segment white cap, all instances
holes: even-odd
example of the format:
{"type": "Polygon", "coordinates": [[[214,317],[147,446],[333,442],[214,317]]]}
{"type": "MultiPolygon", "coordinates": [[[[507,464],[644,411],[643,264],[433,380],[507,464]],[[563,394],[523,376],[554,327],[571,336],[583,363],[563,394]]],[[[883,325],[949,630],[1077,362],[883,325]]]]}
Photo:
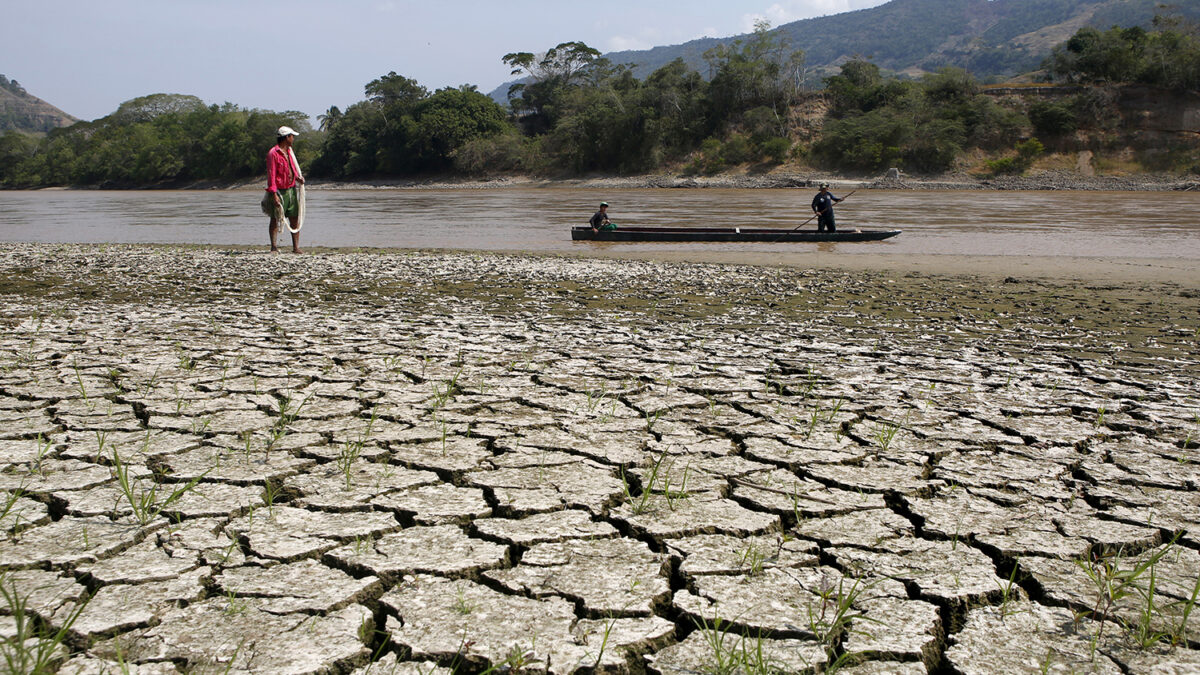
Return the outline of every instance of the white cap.
{"type": "Polygon", "coordinates": [[[288,126],[280,126],[277,132],[277,136],[297,136],[300,134],[288,126]]]}

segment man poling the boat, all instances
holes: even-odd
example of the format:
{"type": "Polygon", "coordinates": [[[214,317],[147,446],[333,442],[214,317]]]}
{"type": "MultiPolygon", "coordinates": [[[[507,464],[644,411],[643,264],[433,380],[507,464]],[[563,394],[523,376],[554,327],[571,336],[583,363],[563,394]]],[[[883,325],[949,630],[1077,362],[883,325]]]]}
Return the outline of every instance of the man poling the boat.
{"type": "MultiPolygon", "coordinates": [[[[838,199],[828,192],[828,183],[823,182],[819,184],[820,186],[820,191],[813,201],[813,206],[814,214],[791,230],[786,232],[774,241],[782,241],[811,221],[815,218],[820,218],[822,212],[818,207],[818,200],[822,199],[822,195],[826,195],[830,201],[827,207],[829,215],[829,221],[831,224],[828,231],[832,233],[837,231],[833,225],[832,206],[833,201],[843,201],[854,194],[857,190],[853,191],[846,196],[846,198],[838,199]]],[[[825,228],[819,219],[818,224],[818,232],[825,232],[825,228]]],[[[861,231],[856,229],[856,233],[861,231]]]]}
{"type": "Polygon", "coordinates": [[[822,182],[819,186],[819,191],[812,201],[812,208],[817,218],[819,232],[823,231],[836,232],[836,227],[833,208],[834,203],[842,202],[845,198],[838,198],[829,192],[829,183],[822,182]]]}
{"type": "Polygon", "coordinates": [[[280,222],[286,218],[288,222],[288,230],[291,235],[294,253],[301,253],[299,246],[299,234],[302,227],[304,214],[304,180],[292,146],[298,133],[289,126],[282,126],[278,129],[276,144],[268,151],[266,160],[268,181],[265,194],[261,204],[263,212],[270,216],[269,233],[271,252],[278,253],[277,236],[280,222]]]}

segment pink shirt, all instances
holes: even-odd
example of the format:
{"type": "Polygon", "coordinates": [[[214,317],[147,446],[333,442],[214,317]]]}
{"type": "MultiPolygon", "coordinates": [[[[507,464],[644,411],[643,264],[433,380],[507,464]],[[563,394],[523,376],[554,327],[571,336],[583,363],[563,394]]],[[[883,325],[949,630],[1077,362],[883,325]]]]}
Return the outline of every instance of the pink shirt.
{"type": "Polygon", "coordinates": [[[275,192],[293,187],[296,183],[296,177],[300,175],[299,167],[292,161],[293,155],[287,150],[276,144],[267,153],[267,168],[268,182],[266,188],[267,192],[275,192]]]}

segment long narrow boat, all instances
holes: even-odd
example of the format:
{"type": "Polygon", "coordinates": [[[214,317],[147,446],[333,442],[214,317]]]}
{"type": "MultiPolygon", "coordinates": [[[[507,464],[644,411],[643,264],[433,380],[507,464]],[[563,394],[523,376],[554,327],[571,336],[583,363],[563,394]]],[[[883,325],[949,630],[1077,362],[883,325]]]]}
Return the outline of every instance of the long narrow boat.
{"type": "Polygon", "coordinates": [[[882,240],[900,234],[901,230],[840,230],[833,232],[822,232],[814,230],[790,230],[766,228],[719,227],[648,227],[622,226],[617,229],[596,231],[588,226],[571,228],[572,240],[582,241],[637,242],[790,242],[857,242],[882,240]]]}

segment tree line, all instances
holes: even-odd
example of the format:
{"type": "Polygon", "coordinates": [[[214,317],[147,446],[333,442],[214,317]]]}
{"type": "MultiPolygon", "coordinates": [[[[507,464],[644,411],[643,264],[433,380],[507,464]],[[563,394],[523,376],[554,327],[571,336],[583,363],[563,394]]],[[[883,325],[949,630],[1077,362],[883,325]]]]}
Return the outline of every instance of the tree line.
{"type": "MultiPolygon", "coordinates": [[[[432,91],[393,71],[365,85],[365,99],[342,111],[333,106],[320,116],[315,131],[303,113],[243,109],[232,104],[207,105],[193,96],[157,94],[128,101],[105,118],[52,131],[39,139],[12,131],[0,137],[0,184],[11,187],[55,185],[135,186],[246,179],[263,173],[265,151],[279,125],[288,125],[301,131],[294,150],[310,176],[340,180],[384,176],[521,172],[542,175],[645,172],[670,167],[688,173],[713,173],[733,165],[797,162],[831,170],[871,172],[894,166],[921,173],[948,170],[963,153],[975,149],[1011,157],[992,166],[998,172],[1023,170],[1044,147],[1032,135],[1050,141],[1074,131],[1087,117],[1089,98],[1036,104],[1026,109],[1004,107],[982,92],[979,83],[965,70],[949,68],[915,79],[890,76],[866,58],[850,59],[816,91],[805,88],[805,54],[760,24],[751,36],[707,50],[703,75],[677,59],[639,80],[628,65],[615,65],[582,42],[565,42],[543,53],[515,52],[502,58],[522,80],[510,90],[507,109],[469,85],[432,91]],[[798,106],[815,103],[827,108],[822,127],[806,135],[797,130],[798,106]]],[[[1044,65],[1047,76],[1063,82],[1136,82],[1191,91],[1200,86],[1200,43],[1193,25],[1156,19],[1155,30],[1083,28],[1056,49],[1044,65]]]]}

